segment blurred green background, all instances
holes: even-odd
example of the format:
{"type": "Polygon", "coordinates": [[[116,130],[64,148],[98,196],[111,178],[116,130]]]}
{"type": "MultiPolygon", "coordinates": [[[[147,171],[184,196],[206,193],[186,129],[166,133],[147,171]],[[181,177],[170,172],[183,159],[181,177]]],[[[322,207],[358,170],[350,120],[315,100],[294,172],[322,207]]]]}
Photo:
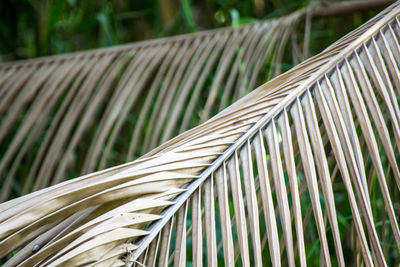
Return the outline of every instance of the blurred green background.
{"type": "MultiPolygon", "coordinates": [[[[286,15],[309,5],[314,1],[308,0],[166,0],[153,0],[139,1],[117,0],[113,1],[97,0],[86,0],[82,1],[74,0],[0,0],[0,61],[9,61],[64,53],[110,46],[139,41],[176,35],[229,26],[235,27],[245,24],[286,15]]],[[[359,26],[379,12],[381,9],[371,10],[312,20],[308,52],[309,56],[317,53],[353,29],[359,26]]],[[[312,223],[308,230],[312,240],[307,240],[308,263],[314,266],[319,266],[319,242],[317,233],[312,223]]],[[[351,214],[349,206],[342,206],[338,218],[341,227],[351,229],[351,214]]],[[[295,63],[288,52],[282,65],[282,71],[291,68],[295,63]]],[[[372,191],[376,210],[382,209],[383,203],[377,196],[376,184],[372,191]]],[[[304,35],[305,24],[297,25],[297,41],[302,42],[304,35]]],[[[349,245],[350,239],[345,242],[346,257],[352,257],[353,253],[349,245]]],[[[346,198],[345,194],[335,194],[339,200],[346,198]]],[[[334,188],[343,193],[345,188],[334,188]]],[[[304,206],[302,211],[306,213],[308,206],[304,206]]],[[[70,177],[78,176],[78,173],[72,173],[70,177]]],[[[336,186],[342,186],[338,182],[336,186]]]]}
{"type": "MultiPolygon", "coordinates": [[[[110,46],[142,40],[145,40],[227,26],[236,26],[288,14],[294,11],[305,7],[313,1],[307,0],[177,0],[152,0],[140,1],[118,0],[113,1],[97,0],[87,0],[83,1],[71,0],[1,0],[0,5],[0,61],[8,61],[110,46]]],[[[310,54],[315,54],[348,32],[376,14],[379,10],[352,13],[341,18],[335,17],[313,20],[311,36],[310,54]]],[[[299,25],[300,33],[303,25],[299,25]]]]}

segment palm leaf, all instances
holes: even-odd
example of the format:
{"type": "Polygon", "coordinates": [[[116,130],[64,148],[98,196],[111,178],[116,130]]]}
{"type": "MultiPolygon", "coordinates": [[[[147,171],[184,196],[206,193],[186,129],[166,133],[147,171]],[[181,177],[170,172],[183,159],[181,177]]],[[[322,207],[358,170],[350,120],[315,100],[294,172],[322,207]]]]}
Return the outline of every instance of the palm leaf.
{"type": "MultiPolygon", "coordinates": [[[[202,124],[161,145],[136,161],[64,182],[0,204],[0,256],[15,252],[6,264],[27,266],[40,265],[88,265],[136,263],[166,265],[173,261],[175,265],[181,265],[189,259],[198,266],[205,260],[213,266],[223,262],[229,266],[241,261],[243,265],[263,265],[270,261],[274,265],[305,265],[317,246],[323,265],[345,265],[348,259],[344,245],[350,242],[357,265],[362,262],[367,266],[395,265],[399,262],[400,234],[398,226],[400,175],[398,166],[400,145],[400,114],[399,110],[400,66],[400,4],[396,3],[365,24],[320,53],[258,88],[202,124]],[[343,207],[349,207],[351,215],[347,225],[339,222],[343,207]],[[319,240],[310,249],[309,242],[315,239],[319,240]]],[[[53,69],[40,68],[33,81],[39,84],[44,75],[50,75],[53,69]]],[[[25,68],[11,71],[26,76],[31,75],[25,68]]],[[[91,68],[95,65],[97,76],[104,65],[92,63],[91,68]]],[[[1,93],[12,94],[4,89],[1,93]]]]}

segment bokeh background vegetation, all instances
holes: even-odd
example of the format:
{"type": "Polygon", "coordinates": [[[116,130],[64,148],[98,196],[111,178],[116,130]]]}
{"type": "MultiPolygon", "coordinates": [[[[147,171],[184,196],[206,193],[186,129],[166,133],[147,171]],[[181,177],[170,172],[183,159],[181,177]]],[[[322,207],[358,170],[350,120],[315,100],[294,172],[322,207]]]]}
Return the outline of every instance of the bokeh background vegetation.
{"type": "MultiPolygon", "coordinates": [[[[99,0],[87,0],[83,1],[71,0],[1,0],[0,5],[0,61],[8,61],[70,52],[110,46],[138,41],[175,35],[228,26],[237,26],[261,20],[285,15],[309,5],[314,1],[308,0],[153,0],[140,1],[118,0],[113,1],[99,0]]],[[[313,20],[310,43],[310,55],[315,54],[354,28],[360,25],[380,10],[373,10],[354,13],[336,17],[313,20]]],[[[300,39],[302,30],[299,24],[300,39]]]]}
{"type": "MultiPolygon", "coordinates": [[[[103,0],[86,0],[82,1],[74,0],[1,0],[0,5],[0,61],[8,61],[24,59],[117,45],[138,41],[159,38],[217,28],[231,26],[235,27],[245,24],[286,15],[309,5],[313,1],[307,0],[163,0],[130,1],[126,0],[107,1],[103,0]]],[[[305,57],[314,55],[353,29],[361,25],[381,10],[377,9],[322,18],[312,20],[309,44],[305,57]]],[[[350,240],[346,240],[346,235],[351,235],[351,212],[349,206],[341,206],[338,215],[338,220],[342,228],[350,229],[343,236],[347,259],[351,262],[353,253],[350,247],[350,240]]],[[[308,229],[312,239],[307,241],[308,263],[314,266],[318,266],[320,253],[318,236],[314,224],[310,223],[308,229]]],[[[375,210],[383,209],[383,203],[375,183],[372,192],[375,210]]],[[[287,53],[282,65],[282,71],[286,71],[298,62],[291,57],[291,53],[287,53]]],[[[304,43],[304,33],[305,25],[298,25],[296,41],[304,43]]],[[[335,194],[339,202],[346,197],[345,193],[335,194]]],[[[126,157],[122,156],[114,160],[112,164],[119,164],[126,157]]],[[[341,192],[345,191],[342,184],[337,183],[335,189],[341,192]]],[[[69,178],[76,177],[79,173],[70,173],[69,178]]],[[[18,185],[13,185],[15,191],[19,193],[18,185]]],[[[306,213],[308,207],[304,205],[302,212],[306,213]]],[[[15,193],[14,197],[20,195],[15,193]]]]}

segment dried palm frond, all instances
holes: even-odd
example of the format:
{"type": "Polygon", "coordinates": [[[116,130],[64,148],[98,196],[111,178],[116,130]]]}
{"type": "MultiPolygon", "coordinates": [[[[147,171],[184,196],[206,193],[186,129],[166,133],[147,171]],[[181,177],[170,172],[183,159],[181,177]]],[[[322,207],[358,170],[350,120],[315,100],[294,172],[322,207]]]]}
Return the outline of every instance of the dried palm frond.
{"type": "MultiPolygon", "coordinates": [[[[43,265],[120,265],[131,263],[167,265],[172,261],[178,266],[190,259],[198,267],[206,260],[213,267],[222,261],[229,266],[240,260],[244,266],[261,266],[269,261],[274,266],[298,264],[304,266],[315,249],[319,250],[323,264],[330,267],[334,262],[343,267],[348,259],[344,245],[349,241],[356,263],[362,262],[367,266],[397,265],[400,258],[399,206],[400,170],[398,166],[400,145],[400,21],[400,3],[395,3],[376,17],[343,38],[318,55],[304,62],[253,91],[206,122],[165,143],[136,161],[64,182],[0,204],[0,256],[14,254],[6,264],[26,266],[43,265]],[[352,217],[346,219],[348,224],[341,223],[339,214],[347,207],[352,217]],[[310,249],[309,242],[315,239],[319,240],[310,249]],[[315,229],[318,237],[311,237],[311,229],[315,229]]],[[[38,78],[47,73],[44,67],[38,78]]]]}

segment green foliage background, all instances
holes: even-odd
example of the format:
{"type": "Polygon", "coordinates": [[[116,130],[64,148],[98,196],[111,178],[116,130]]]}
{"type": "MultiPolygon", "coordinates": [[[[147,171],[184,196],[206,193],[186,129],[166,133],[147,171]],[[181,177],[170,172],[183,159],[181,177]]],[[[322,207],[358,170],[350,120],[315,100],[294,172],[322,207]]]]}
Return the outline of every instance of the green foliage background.
{"type": "MultiPolygon", "coordinates": [[[[0,61],[6,61],[50,55],[116,45],[126,43],[228,26],[236,26],[288,14],[294,11],[305,7],[313,1],[307,0],[177,0],[153,0],[139,1],[117,0],[113,1],[99,0],[87,0],[83,1],[71,0],[1,0],[0,5],[0,61]]],[[[377,10],[356,13],[339,18],[335,17],[314,21],[312,25],[310,53],[315,54],[354,28],[360,25],[375,14],[377,10]]],[[[303,26],[299,25],[300,34],[303,26]]]]}
{"type": "MultiPolygon", "coordinates": [[[[1,0],[0,5],[0,61],[7,61],[30,58],[110,46],[132,42],[175,35],[228,26],[237,26],[265,19],[286,15],[310,4],[310,0],[195,0],[153,0],[139,1],[117,0],[113,1],[99,0],[86,0],[82,1],[74,0],[1,0]]],[[[310,36],[309,56],[316,54],[342,36],[374,16],[380,10],[371,10],[334,17],[313,20],[310,36]]],[[[351,213],[348,206],[343,206],[338,214],[338,220],[342,229],[349,229],[343,232],[344,246],[348,262],[354,262],[350,241],[345,239],[345,235],[351,235],[351,213]]],[[[318,237],[314,223],[310,223],[308,228],[311,238],[305,241],[309,252],[307,260],[310,265],[318,267],[320,254],[318,237]]],[[[374,209],[382,209],[383,205],[377,185],[373,184],[372,193],[375,205],[374,209]]],[[[289,70],[295,63],[288,52],[282,66],[282,71],[289,70]]],[[[335,189],[338,193],[334,196],[340,199],[346,199],[341,183],[334,183],[335,189]]],[[[304,37],[304,25],[298,25],[298,37],[301,42],[304,37]]],[[[392,237],[387,236],[388,246],[392,244],[392,237]]],[[[302,210],[303,214],[307,213],[308,207],[304,206],[302,210]]],[[[70,177],[79,175],[74,173],[70,177]]],[[[188,251],[189,258],[192,251],[188,251]]],[[[125,142],[121,137],[121,143],[125,142]]]]}

